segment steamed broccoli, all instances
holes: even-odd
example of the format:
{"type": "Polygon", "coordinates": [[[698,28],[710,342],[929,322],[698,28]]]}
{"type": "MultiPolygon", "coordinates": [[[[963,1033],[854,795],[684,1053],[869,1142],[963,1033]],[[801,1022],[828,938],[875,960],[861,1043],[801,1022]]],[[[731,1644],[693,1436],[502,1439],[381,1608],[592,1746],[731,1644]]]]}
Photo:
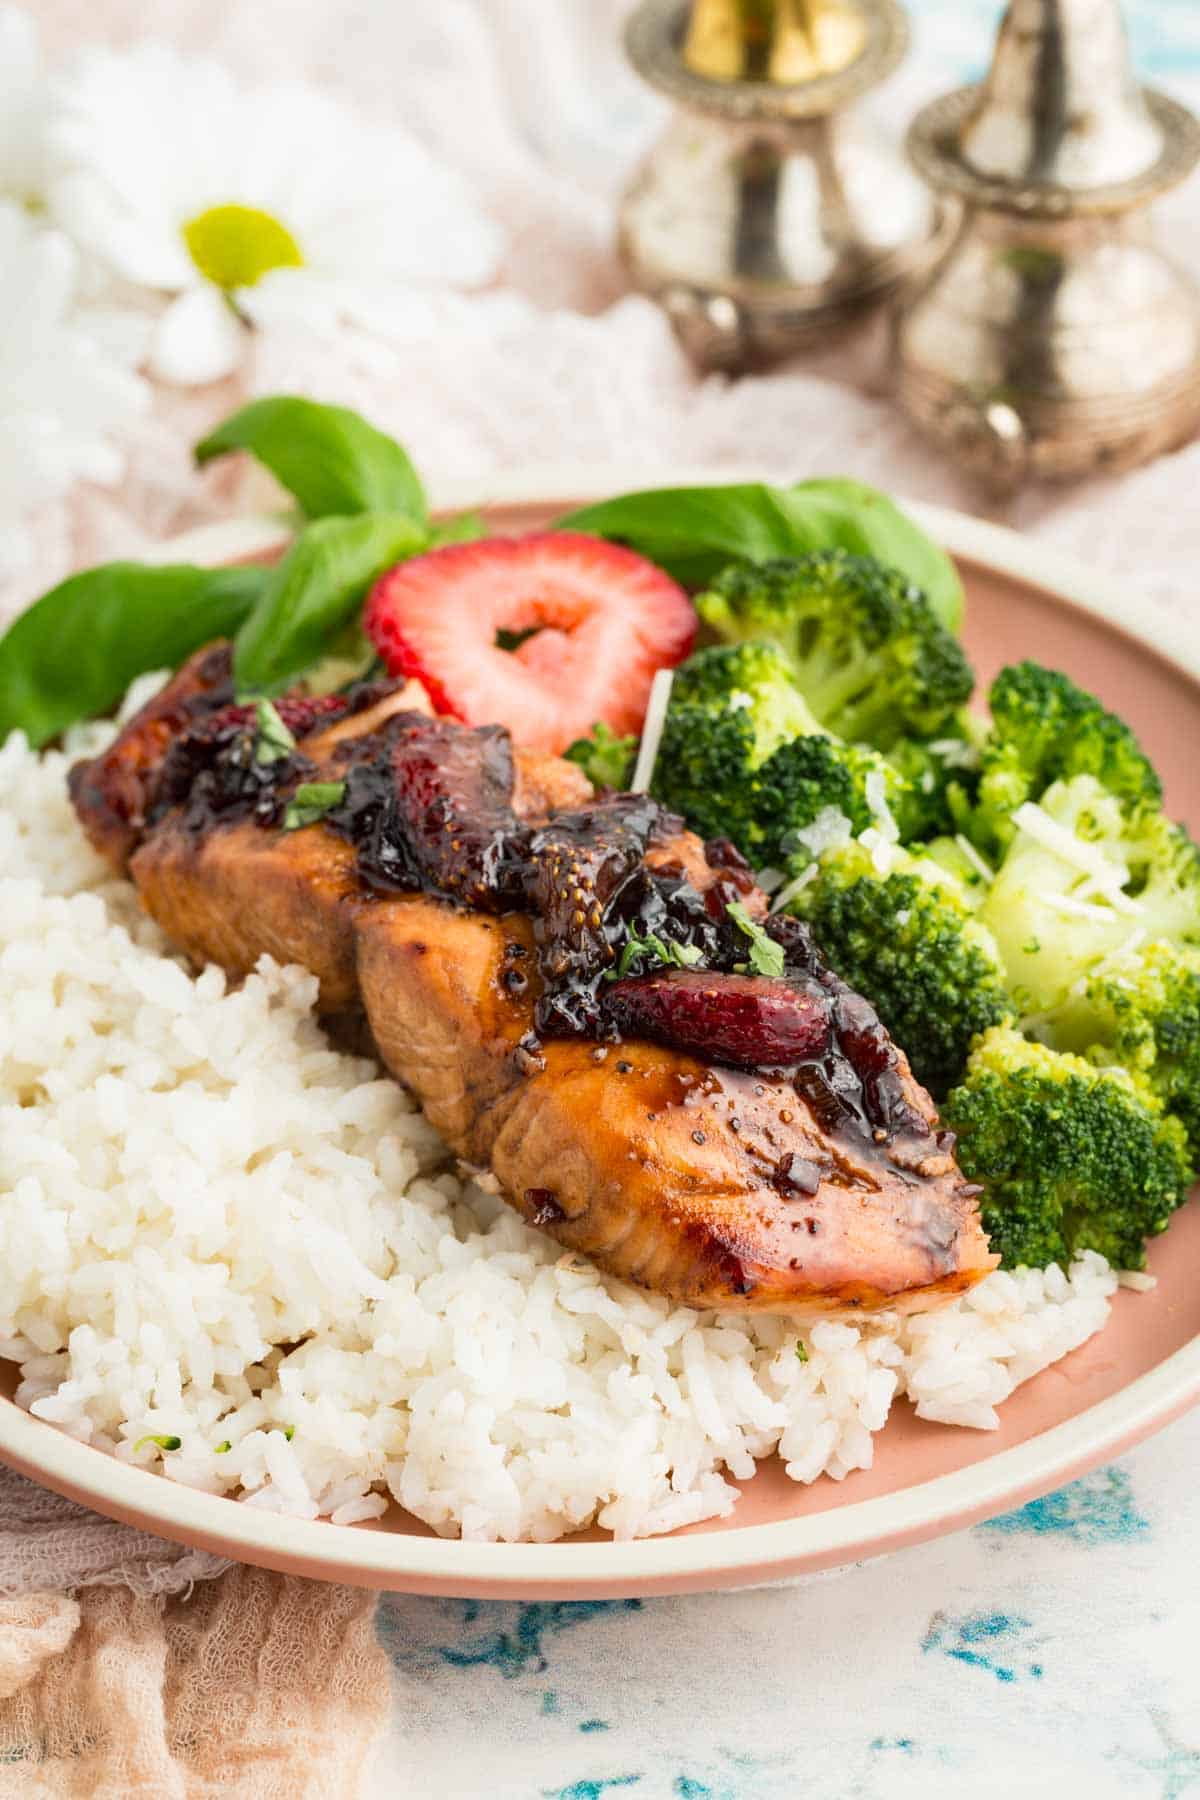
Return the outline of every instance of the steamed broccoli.
{"type": "Polygon", "coordinates": [[[768,638],[783,651],[793,678],[824,730],[887,752],[904,735],[930,739],[949,726],[973,689],[973,677],[960,644],[934,613],[923,593],[898,571],[840,550],[822,550],[794,559],[777,559],[754,566],[736,565],[725,570],[695,602],[702,618],[726,642],[768,638]]]}
{"type": "Polygon", "coordinates": [[[984,1184],[980,1211],[992,1245],[1007,1266],[1066,1264],[1085,1248],[1098,1251],[1119,1269],[1143,1267],[1145,1239],[1166,1229],[1172,1212],[1186,1197],[1190,1170],[1184,1130],[1178,1119],[1164,1115],[1155,1098],[1123,1069],[1098,1067],[1082,1058],[1029,1042],[1013,1029],[1002,1025],[986,1033],[972,1052],[963,1084],[951,1091],[942,1109],[943,1122],[958,1134],[958,1162],[968,1177],[984,1184]]]}
{"type": "Polygon", "coordinates": [[[903,793],[902,779],[874,751],[841,743],[821,730],[794,686],[788,666],[778,649],[768,644],[749,642],[734,646],[717,646],[697,652],[676,674],[652,781],[654,796],[681,813],[701,835],[728,835],[756,865],[786,865],[805,852],[799,837],[819,820],[843,819],[845,835],[865,829],[903,793]]]}
{"type": "Polygon", "coordinates": [[[983,734],[980,721],[964,712],[941,736],[930,740],[903,738],[889,748],[886,757],[907,784],[896,814],[904,844],[921,844],[940,836],[957,834],[970,818],[978,784],[979,742],[983,734]]]}
{"type": "Polygon", "coordinates": [[[1035,800],[1056,781],[1089,774],[1126,809],[1155,808],[1161,803],[1161,782],[1130,728],[1066,675],[1026,661],[1000,671],[989,693],[992,726],[980,749],[979,791],[973,818],[966,828],[985,852],[994,854],[1007,846],[1014,834],[1012,814],[1025,800],[1035,800]]]}
{"type": "Polygon", "coordinates": [[[1132,939],[1162,939],[1181,945],[1200,944],[1200,853],[1185,832],[1150,805],[1130,810],[1093,775],[1083,774],[1051,785],[1037,804],[1026,801],[1013,818],[1015,835],[983,903],[979,917],[994,932],[1007,972],[1009,987],[1023,1013],[1034,1016],[1051,1012],[1106,959],[1121,952],[1132,939]]]}
{"type": "Polygon", "coordinates": [[[754,729],[755,762],[765,761],[776,748],[798,736],[821,732],[822,728],[796,687],[789,666],[777,647],[766,641],[746,641],[733,646],[713,646],[696,652],[676,670],[671,692],[672,704],[697,704],[718,713],[730,708],[746,713],[754,729]]]}
{"type": "Polygon", "coordinates": [[[596,788],[624,789],[631,776],[637,749],[637,739],[632,736],[617,736],[604,721],[597,721],[590,736],[574,740],[563,753],[563,757],[578,764],[596,788]]]}
{"type": "Polygon", "coordinates": [[[1179,1118],[1186,1132],[1192,1168],[1200,1167],[1200,950],[1180,949],[1160,941],[1109,960],[1064,1001],[1060,1009],[1038,1021],[1038,1035],[1057,1049],[1075,1052],[1100,1065],[1120,1064],[1143,1081],[1167,1113],[1179,1118]]]}
{"type": "Polygon", "coordinates": [[[960,1078],[974,1037],[1014,1014],[1003,984],[1003,970],[995,942],[974,916],[973,903],[953,876],[938,864],[892,849],[882,872],[865,845],[847,844],[822,855],[815,877],[801,890],[792,907],[809,921],[816,941],[839,975],[869,999],[898,1043],[906,1050],[917,1078],[937,1097],[960,1078]]]}

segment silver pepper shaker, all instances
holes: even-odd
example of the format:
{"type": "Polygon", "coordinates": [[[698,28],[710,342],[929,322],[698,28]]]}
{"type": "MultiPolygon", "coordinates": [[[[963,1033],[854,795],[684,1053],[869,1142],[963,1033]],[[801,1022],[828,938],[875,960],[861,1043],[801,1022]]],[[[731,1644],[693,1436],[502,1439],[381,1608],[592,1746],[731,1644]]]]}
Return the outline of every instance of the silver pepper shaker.
{"type": "Polygon", "coordinates": [[[627,27],[626,44],[632,62],[678,109],[664,136],[637,172],[620,208],[619,247],[633,283],[663,304],[687,353],[702,367],[733,370],[773,361],[813,342],[885,297],[935,250],[943,211],[907,167],[900,153],[856,116],[852,103],[891,72],[908,44],[904,16],[892,0],[643,0],[627,27]]]}
{"type": "Polygon", "coordinates": [[[1186,108],[1134,80],[1123,22],[1115,0],[1012,0],[1000,26],[992,66],[983,85],[946,94],[919,113],[909,132],[908,152],[933,190],[962,204],[962,221],[953,242],[916,291],[901,301],[895,321],[895,366],[899,400],[915,422],[988,485],[1009,491],[1029,477],[1066,478],[1128,467],[1187,439],[1200,421],[1200,298],[1192,279],[1152,242],[1147,204],[1190,172],[1200,152],[1200,130],[1186,108]]]}

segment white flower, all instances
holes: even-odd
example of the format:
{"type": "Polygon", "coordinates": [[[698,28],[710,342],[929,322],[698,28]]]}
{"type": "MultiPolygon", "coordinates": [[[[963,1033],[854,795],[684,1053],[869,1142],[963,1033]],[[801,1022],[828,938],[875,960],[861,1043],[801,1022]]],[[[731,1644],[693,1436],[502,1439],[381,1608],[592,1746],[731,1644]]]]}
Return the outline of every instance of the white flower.
{"type": "Polygon", "coordinates": [[[60,233],[40,226],[15,204],[0,202],[0,573],[19,569],[28,551],[27,515],[33,507],[61,496],[78,479],[113,483],[123,471],[123,457],[111,436],[143,409],[148,399],[146,385],[121,364],[104,315],[97,315],[90,326],[88,313],[75,310],[78,254],[60,233]]]}
{"type": "Polygon", "coordinates": [[[62,87],[54,137],[62,168],[54,190],[55,211],[66,229],[125,279],[176,296],[160,320],[150,366],[166,378],[187,383],[213,379],[234,369],[242,353],[240,314],[261,325],[286,319],[328,336],[342,320],[385,335],[410,324],[413,304],[430,305],[447,287],[479,285],[491,276],[501,246],[497,230],[475,207],[459,178],[400,130],[358,120],[324,97],[293,85],[245,93],[212,61],[184,59],[165,47],[144,45],[124,55],[100,49],[85,53],[62,87]]]}
{"type": "Polygon", "coordinates": [[[0,195],[32,209],[40,207],[45,200],[48,178],[47,143],[50,100],[48,84],[42,68],[37,31],[32,18],[14,6],[0,6],[0,195]]]}

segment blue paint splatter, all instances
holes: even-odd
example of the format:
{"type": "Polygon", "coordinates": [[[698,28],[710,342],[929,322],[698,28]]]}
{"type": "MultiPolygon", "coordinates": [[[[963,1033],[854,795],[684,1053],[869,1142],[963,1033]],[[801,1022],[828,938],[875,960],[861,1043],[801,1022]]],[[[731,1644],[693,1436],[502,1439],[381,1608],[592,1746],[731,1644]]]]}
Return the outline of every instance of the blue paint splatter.
{"type": "Polygon", "coordinates": [[[790,1793],[799,1791],[793,1778],[793,1758],[786,1752],[762,1756],[734,1751],[723,1747],[719,1752],[721,1763],[732,1766],[727,1771],[708,1766],[703,1777],[682,1771],[674,1777],[669,1791],[675,1800],[745,1800],[766,1792],[790,1793]]]}
{"type": "Polygon", "coordinates": [[[578,1728],[581,1733],[593,1733],[606,1731],[610,1729],[609,1722],[598,1718],[590,1718],[581,1722],[578,1728]]]}
{"type": "Polygon", "coordinates": [[[956,1619],[939,1612],[934,1614],[921,1644],[924,1653],[938,1652],[952,1659],[987,1671],[1002,1683],[1012,1683],[1021,1676],[1040,1680],[1044,1670],[1039,1662],[1025,1659],[1019,1639],[1031,1628],[1029,1619],[998,1613],[974,1613],[956,1619]]]}
{"type": "Polygon", "coordinates": [[[622,1601],[508,1603],[450,1602],[460,1642],[449,1645],[414,1644],[399,1615],[385,1604],[377,1616],[377,1635],[397,1666],[419,1666],[436,1657],[449,1666],[464,1669],[490,1665],[507,1679],[548,1668],[544,1639],[609,1612],[641,1609],[643,1602],[635,1599],[622,1601]],[[477,1625],[483,1627],[474,1633],[468,1628],[477,1625]]]}
{"type": "Polygon", "coordinates": [[[1149,1531],[1151,1527],[1136,1505],[1128,1475],[1120,1468],[1109,1468],[1076,1481],[1055,1492],[985,1523],[980,1530],[1010,1534],[1055,1535],[1088,1545],[1126,1542],[1149,1531]]]}
{"type": "MultiPolygon", "coordinates": [[[[674,1779],[670,1791],[675,1800],[745,1800],[748,1795],[762,1791],[757,1779],[752,1787],[747,1785],[740,1773],[731,1780],[718,1776],[712,1777],[710,1771],[710,1780],[702,1780],[696,1776],[680,1773],[674,1779]]],[[[761,1775],[763,1766],[752,1767],[753,1759],[747,1766],[752,1774],[761,1775]]],[[[729,1760],[735,1760],[728,1751],[721,1751],[722,1756],[729,1760]]]]}
{"type": "Polygon", "coordinates": [[[877,1737],[870,1742],[870,1750],[875,1753],[880,1753],[892,1750],[898,1751],[906,1755],[912,1755],[914,1751],[914,1740],[906,1737],[897,1737],[891,1738],[877,1737]]]}
{"type": "Polygon", "coordinates": [[[1165,1716],[1152,1708],[1150,1718],[1164,1746],[1164,1756],[1156,1758],[1138,1758],[1138,1766],[1144,1773],[1157,1775],[1162,1781],[1161,1800],[1178,1800],[1196,1786],[1200,1786],[1200,1750],[1191,1748],[1181,1743],[1171,1730],[1165,1716]]]}
{"type": "Polygon", "coordinates": [[[601,1800],[601,1796],[610,1789],[629,1787],[642,1781],[637,1773],[618,1777],[576,1781],[556,1790],[541,1790],[547,1800],[601,1800]]]}
{"type": "Polygon", "coordinates": [[[544,1690],[542,1697],[540,1710],[543,1716],[556,1714],[559,1710],[559,1698],[555,1690],[544,1690]]]}
{"type": "Polygon", "coordinates": [[[494,1666],[507,1678],[514,1678],[531,1668],[542,1671],[549,1665],[543,1649],[543,1638],[615,1610],[639,1610],[643,1602],[635,1599],[624,1601],[563,1602],[524,1603],[517,1606],[512,1628],[487,1632],[473,1643],[461,1648],[443,1648],[440,1653],[444,1661],[455,1667],[494,1666]]]}

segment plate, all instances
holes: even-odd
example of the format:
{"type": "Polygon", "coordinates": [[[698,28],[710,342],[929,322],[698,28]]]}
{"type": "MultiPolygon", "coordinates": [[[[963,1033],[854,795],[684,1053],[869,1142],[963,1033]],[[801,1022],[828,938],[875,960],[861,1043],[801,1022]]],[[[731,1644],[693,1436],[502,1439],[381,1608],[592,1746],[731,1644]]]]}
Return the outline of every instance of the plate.
{"type": "MultiPolygon", "coordinates": [[[[1158,1430],[1200,1398],[1200,1202],[1194,1199],[1150,1250],[1149,1266],[1159,1285],[1149,1295],[1121,1290],[1105,1332],[1021,1388],[1003,1405],[998,1432],[981,1433],[919,1421],[903,1401],[877,1439],[873,1469],[800,1488],[770,1461],[745,1483],[734,1515],[664,1537],[619,1543],[596,1531],[548,1545],[467,1543],[438,1537],[396,1507],[381,1520],[353,1526],[284,1518],[189,1489],[73,1440],[14,1406],[15,1365],[0,1365],[0,1460],[97,1511],[166,1537],[244,1561],[314,1577],[385,1589],[463,1597],[581,1599],[717,1589],[768,1582],[878,1555],[969,1525],[1049,1491],[1158,1430]]],[[[959,561],[969,594],[965,640],[984,687],[1001,664],[1031,652],[1047,664],[1063,666],[1122,713],[1141,735],[1163,774],[1170,810],[1200,824],[1200,634],[1144,624],[1136,600],[1085,567],[1004,529],[941,508],[910,508],[959,561]]],[[[637,486],[741,478],[745,471],[646,471],[615,468],[537,473],[438,490],[445,509],[481,504],[498,529],[534,529],[572,505],[637,486]]],[[[279,516],[265,515],[193,534],[170,545],[170,558],[217,562],[270,555],[287,529],[279,516]]]]}

